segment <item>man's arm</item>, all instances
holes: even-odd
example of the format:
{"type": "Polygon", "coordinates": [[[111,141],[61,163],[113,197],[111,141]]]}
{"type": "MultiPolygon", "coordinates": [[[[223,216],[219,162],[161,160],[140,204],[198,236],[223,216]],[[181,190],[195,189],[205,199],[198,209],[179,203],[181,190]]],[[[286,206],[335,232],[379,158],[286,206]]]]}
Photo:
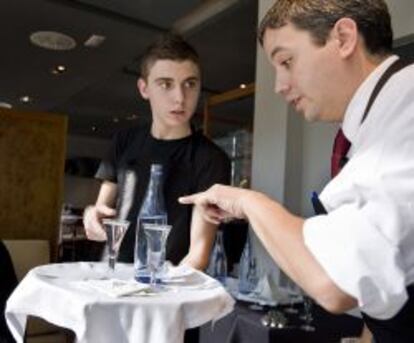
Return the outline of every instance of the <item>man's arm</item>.
{"type": "Polygon", "coordinates": [[[179,199],[181,203],[194,204],[199,208],[205,220],[216,223],[228,217],[246,218],[251,223],[252,227],[264,246],[282,270],[305,290],[305,292],[315,299],[318,303],[329,311],[337,313],[345,311],[356,306],[356,300],[338,288],[304,244],[303,229],[304,219],[293,215],[279,204],[263,194],[254,191],[219,185],[215,185],[205,192],[179,199]]]}
{"type": "Polygon", "coordinates": [[[208,265],[210,252],[214,241],[217,228],[218,225],[209,222],[204,220],[201,211],[194,205],[192,213],[189,253],[183,259],[180,264],[187,264],[192,267],[197,269],[202,270],[206,269],[208,265]]]}
{"type": "Polygon", "coordinates": [[[83,221],[87,237],[92,240],[101,241],[106,240],[106,235],[102,226],[101,222],[102,218],[115,216],[116,212],[114,208],[116,198],[117,194],[117,184],[108,181],[104,181],[101,185],[97,200],[95,205],[89,206],[85,209],[83,221]]]}

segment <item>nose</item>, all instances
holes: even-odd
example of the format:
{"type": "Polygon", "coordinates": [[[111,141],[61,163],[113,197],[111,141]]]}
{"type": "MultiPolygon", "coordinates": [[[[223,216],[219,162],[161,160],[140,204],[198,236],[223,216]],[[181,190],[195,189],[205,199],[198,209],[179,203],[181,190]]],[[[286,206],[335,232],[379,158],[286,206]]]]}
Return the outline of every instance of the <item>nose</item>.
{"type": "Polygon", "coordinates": [[[286,73],[279,72],[276,76],[275,74],[274,92],[277,94],[284,96],[287,94],[290,89],[290,84],[288,76],[287,77],[286,73]]]}
{"type": "Polygon", "coordinates": [[[183,88],[184,87],[179,86],[175,88],[174,97],[174,101],[179,104],[182,104],[184,102],[185,96],[185,92],[183,88]]]}

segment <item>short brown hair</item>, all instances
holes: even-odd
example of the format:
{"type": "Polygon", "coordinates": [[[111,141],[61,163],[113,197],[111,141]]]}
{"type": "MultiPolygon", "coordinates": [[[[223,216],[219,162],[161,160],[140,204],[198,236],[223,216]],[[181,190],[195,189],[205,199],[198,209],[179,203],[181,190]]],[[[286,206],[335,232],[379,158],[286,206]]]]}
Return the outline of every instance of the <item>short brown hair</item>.
{"type": "Polygon", "coordinates": [[[383,0],[276,0],[275,4],[269,10],[259,25],[258,39],[262,45],[266,29],[277,29],[291,22],[296,27],[310,32],[316,44],[321,45],[325,44],[332,28],[339,19],[346,17],[354,20],[363,39],[368,52],[375,55],[386,55],[392,51],[392,47],[393,35],[391,25],[391,20],[387,5],[383,0]]]}
{"type": "Polygon", "coordinates": [[[199,56],[195,49],[180,36],[172,33],[168,33],[161,36],[151,45],[147,48],[141,59],[140,70],[141,76],[143,79],[147,79],[151,67],[159,60],[165,60],[182,61],[189,60],[195,63],[200,71],[201,71],[199,56]]]}

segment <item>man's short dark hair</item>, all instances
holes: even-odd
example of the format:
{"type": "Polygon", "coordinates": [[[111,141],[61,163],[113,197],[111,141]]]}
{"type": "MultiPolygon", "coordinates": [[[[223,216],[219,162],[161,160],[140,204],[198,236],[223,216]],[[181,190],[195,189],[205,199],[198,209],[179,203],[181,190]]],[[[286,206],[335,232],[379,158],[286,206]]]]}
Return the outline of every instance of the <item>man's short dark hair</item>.
{"type": "Polygon", "coordinates": [[[276,0],[275,4],[269,10],[261,22],[259,27],[258,38],[262,45],[266,29],[276,29],[290,23],[299,29],[309,31],[315,43],[321,46],[326,43],[331,30],[339,19],[344,18],[351,18],[356,22],[359,32],[363,38],[367,50],[370,54],[377,55],[388,55],[392,50],[393,35],[391,25],[391,20],[387,5],[384,0],[276,0]]]}
{"type": "Polygon", "coordinates": [[[199,69],[201,71],[199,56],[195,49],[180,36],[172,33],[168,33],[161,36],[151,45],[147,48],[141,59],[140,70],[141,76],[143,79],[147,79],[151,67],[159,60],[185,61],[188,60],[192,61],[199,69]]]}

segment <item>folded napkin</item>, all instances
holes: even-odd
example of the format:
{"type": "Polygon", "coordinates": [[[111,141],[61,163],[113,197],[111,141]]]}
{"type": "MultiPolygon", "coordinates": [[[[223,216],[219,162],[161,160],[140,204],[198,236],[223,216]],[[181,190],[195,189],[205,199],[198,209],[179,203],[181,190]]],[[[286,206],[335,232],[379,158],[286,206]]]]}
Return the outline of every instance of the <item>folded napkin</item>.
{"type": "Polygon", "coordinates": [[[119,297],[133,295],[141,295],[141,296],[154,294],[149,285],[137,282],[133,280],[108,279],[94,280],[88,279],[90,280],[74,281],[73,280],[72,284],[85,288],[93,289],[103,293],[112,297],[119,297]]]}
{"type": "Polygon", "coordinates": [[[162,282],[165,288],[171,290],[198,290],[214,288],[220,286],[220,283],[216,280],[204,274],[189,266],[185,265],[174,266],[167,264],[167,265],[162,276],[162,282]]]}

